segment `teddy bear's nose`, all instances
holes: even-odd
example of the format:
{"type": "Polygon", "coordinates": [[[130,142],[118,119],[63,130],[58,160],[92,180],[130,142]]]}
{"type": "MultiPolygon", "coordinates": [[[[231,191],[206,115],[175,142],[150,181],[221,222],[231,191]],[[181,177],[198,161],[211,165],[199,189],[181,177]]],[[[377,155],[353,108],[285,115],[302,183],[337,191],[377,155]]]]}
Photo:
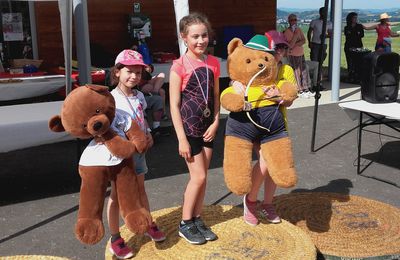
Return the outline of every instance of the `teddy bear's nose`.
{"type": "Polygon", "coordinates": [[[263,63],[259,63],[258,66],[260,69],[264,68],[265,65],[263,63]]]}
{"type": "Polygon", "coordinates": [[[93,128],[96,132],[97,130],[98,132],[99,128],[100,130],[103,124],[101,122],[97,122],[93,125],[93,128]]]}

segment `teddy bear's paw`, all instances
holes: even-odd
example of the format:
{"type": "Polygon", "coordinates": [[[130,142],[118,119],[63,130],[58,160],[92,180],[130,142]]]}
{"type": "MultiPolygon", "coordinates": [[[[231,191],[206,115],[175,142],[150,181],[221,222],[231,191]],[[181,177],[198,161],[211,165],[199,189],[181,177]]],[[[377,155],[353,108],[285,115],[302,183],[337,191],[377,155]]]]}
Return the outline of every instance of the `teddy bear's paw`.
{"type": "Polygon", "coordinates": [[[234,112],[238,112],[243,111],[245,105],[244,98],[242,95],[231,93],[225,93],[221,98],[221,103],[222,107],[229,111],[234,112]]]}
{"type": "Polygon", "coordinates": [[[140,153],[143,153],[149,148],[146,139],[138,139],[135,143],[137,151],[140,153]]]}
{"type": "Polygon", "coordinates": [[[128,228],[131,232],[136,233],[142,234],[146,232],[149,228],[151,224],[151,217],[149,213],[146,209],[142,208],[128,213],[125,218],[125,223],[128,228]]]}
{"type": "Polygon", "coordinates": [[[86,244],[95,244],[101,240],[103,238],[104,234],[104,229],[102,221],[98,219],[86,219],[82,218],[77,221],[75,228],[75,232],[77,239],[86,244]]]}
{"type": "Polygon", "coordinates": [[[244,195],[249,193],[251,189],[251,182],[250,185],[245,185],[235,186],[227,184],[228,187],[231,192],[239,196],[244,195]]]}
{"type": "Polygon", "coordinates": [[[279,187],[284,188],[290,188],[295,186],[297,182],[297,177],[296,172],[294,168],[287,168],[289,169],[284,169],[277,172],[270,171],[270,175],[275,184],[279,187]]]}
{"type": "Polygon", "coordinates": [[[239,195],[244,195],[250,192],[252,185],[251,177],[249,178],[236,178],[239,176],[232,176],[229,178],[226,173],[225,176],[225,181],[228,188],[231,191],[235,194],[241,196],[239,195]]]}

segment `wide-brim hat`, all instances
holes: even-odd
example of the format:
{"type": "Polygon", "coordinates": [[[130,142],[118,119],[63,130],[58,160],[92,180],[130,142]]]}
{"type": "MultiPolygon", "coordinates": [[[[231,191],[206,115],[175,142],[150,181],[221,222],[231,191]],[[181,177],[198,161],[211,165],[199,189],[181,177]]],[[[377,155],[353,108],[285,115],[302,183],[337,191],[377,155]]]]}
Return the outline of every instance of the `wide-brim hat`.
{"type": "Polygon", "coordinates": [[[115,63],[115,65],[119,63],[124,65],[127,66],[134,65],[138,65],[146,67],[148,66],[144,63],[142,55],[138,52],[130,49],[126,49],[122,51],[121,51],[116,58],[115,63]]]}
{"type": "Polygon", "coordinates": [[[257,50],[268,52],[274,52],[274,50],[272,47],[272,39],[265,37],[267,36],[257,34],[257,35],[254,36],[244,45],[245,47],[257,50]]]}
{"type": "Polygon", "coordinates": [[[381,14],[380,15],[380,20],[384,19],[388,19],[392,17],[393,16],[389,16],[386,12],[381,14]]]}

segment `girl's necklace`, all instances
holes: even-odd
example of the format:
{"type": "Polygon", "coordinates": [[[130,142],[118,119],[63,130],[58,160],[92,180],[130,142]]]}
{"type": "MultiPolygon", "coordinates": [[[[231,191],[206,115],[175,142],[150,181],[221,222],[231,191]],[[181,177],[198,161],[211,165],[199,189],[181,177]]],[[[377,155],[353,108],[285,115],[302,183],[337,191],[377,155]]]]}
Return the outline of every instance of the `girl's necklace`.
{"type": "Polygon", "coordinates": [[[185,53],[185,56],[189,63],[197,80],[199,88],[200,88],[202,95],[205,101],[206,107],[203,111],[203,115],[205,118],[209,118],[211,115],[211,111],[209,107],[208,106],[209,85],[209,74],[207,60],[207,55],[204,59],[204,62],[206,66],[206,73],[207,77],[206,86],[206,93],[204,93],[203,89],[200,82],[199,78],[188,56],[185,53]]]}
{"type": "MultiPolygon", "coordinates": [[[[118,91],[124,96],[131,110],[132,111],[136,122],[138,122],[139,125],[141,129],[145,132],[146,132],[146,128],[144,123],[144,119],[143,116],[139,116],[137,112],[136,112],[128,98],[128,96],[122,90],[118,85],[117,87],[118,91]]],[[[136,93],[135,97],[138,98],[136,93]]]]}

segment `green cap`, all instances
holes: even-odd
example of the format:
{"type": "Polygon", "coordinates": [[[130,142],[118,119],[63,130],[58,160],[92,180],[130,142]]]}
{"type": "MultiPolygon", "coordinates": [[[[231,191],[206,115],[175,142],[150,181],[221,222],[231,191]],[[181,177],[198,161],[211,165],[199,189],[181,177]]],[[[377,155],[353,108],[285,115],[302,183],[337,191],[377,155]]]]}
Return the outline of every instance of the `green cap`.
{"type": "Polygon", "coordinates": [[[263,35],[257,34],[251,38],[249,42],[244,45],[246,47],[257,50],[269,52],[274,52],[274,50],[271,46],[272,41],[270,39],[263,35]]]}

